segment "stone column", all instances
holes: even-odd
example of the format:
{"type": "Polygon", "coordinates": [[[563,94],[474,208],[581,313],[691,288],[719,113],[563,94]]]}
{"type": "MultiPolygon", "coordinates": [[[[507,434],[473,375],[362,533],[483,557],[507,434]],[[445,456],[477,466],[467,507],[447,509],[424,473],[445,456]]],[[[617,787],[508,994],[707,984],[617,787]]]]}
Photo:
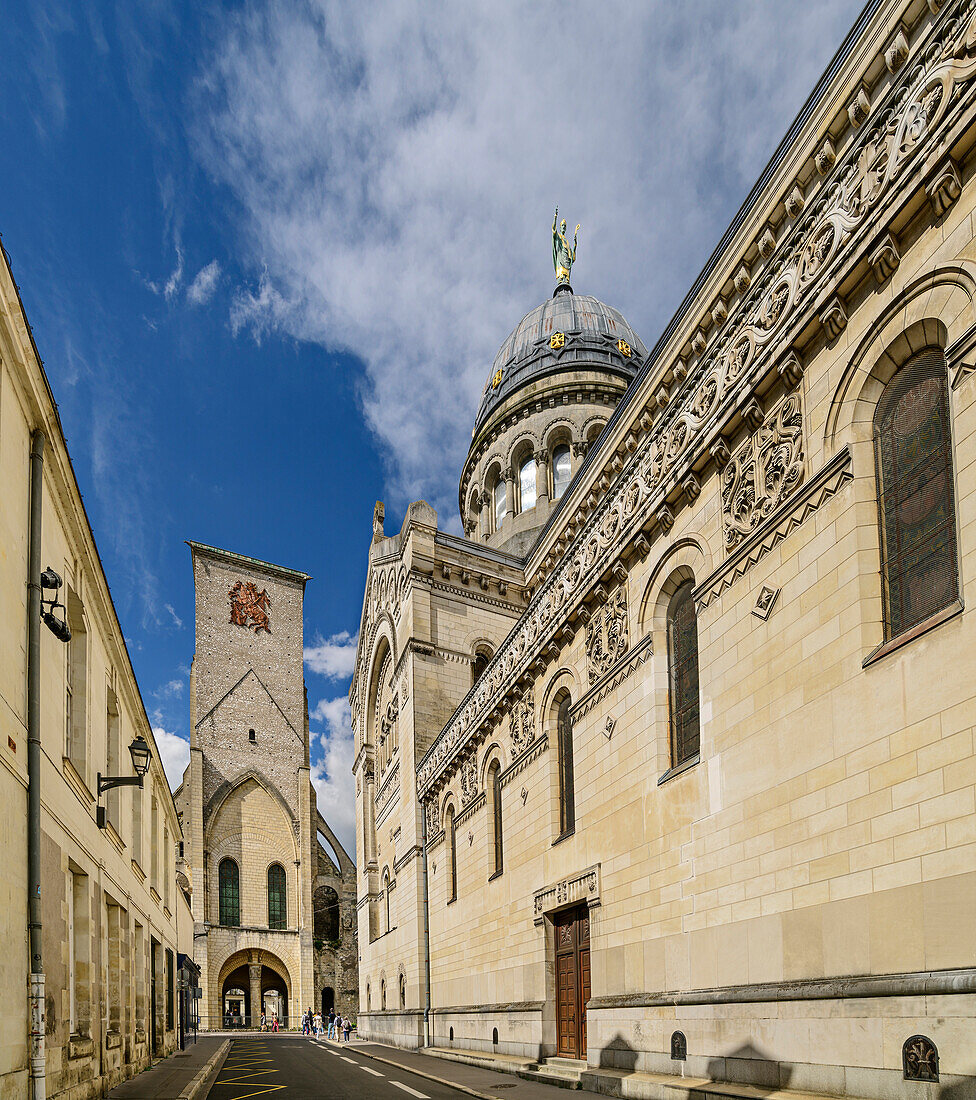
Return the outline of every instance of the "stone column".
{"type": "Polygon", "coordinates": [[[251,1026],[260,1026],[260,1022],[262,1007],[262,998],[261,983],[262,967],[259,961],[254,961],[260,956],[252,952],[248,966],[250,989],[250,1009],[251,1017],[250,1022],[251,1026]]]}
{"type": "Polygon", "coordinates": [[[483,538],[487,538],[491,531],[491,516],[490,512],[491,504],[491,495],[487,490],[483,490],[480,497],[480,512],[481,534],[483,538]]]}
{"type": "Polygon", "coordinates": [[[506,487],[506,511],[507,517],[513,517],[515,514],[515,496],[514,473],[512,467],[508,467],[503,473],[506,487]]]}
{"type": "Polygon", "coordinates": [[[550,499],[548,473],[550,461],[550,455],[546,452],[539,452],[536,456],[536,486],[537,506],[548,506],[550,499]]]}

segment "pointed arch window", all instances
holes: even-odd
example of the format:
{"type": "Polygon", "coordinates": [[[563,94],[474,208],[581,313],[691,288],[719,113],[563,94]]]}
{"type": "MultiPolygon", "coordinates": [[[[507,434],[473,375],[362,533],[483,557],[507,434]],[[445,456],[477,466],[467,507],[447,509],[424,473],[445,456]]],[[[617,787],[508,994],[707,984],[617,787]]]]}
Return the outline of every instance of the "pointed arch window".
{"type": "Polygon", "coordinates": [[[488,788],[491,800],[491,810],[493,825],[493,877],[501,874],[503,870],[503,828],[501,794],[501,766],[499,761],[495,760],[490,766],[488,776],[488,788]]]}
{"type": "Polygon", "coordinates": [[[887,385],[875,411],[874,438],[878,489],[885,641],[899,637],[959,600],[959,587],[955,509],[946,362],[941,348],[927,348],[908,361],[887,385]]]}
{"type": "Polygon", "coordinates": [[[667,614],[671,763],[672,769],[698,755],[700,750],[699,683],[699,652],[696,610],[693,597],[694,580],[687,580],[681,583],[671,598],[667,614]]]}
{"type": "Polygon", "coordinates": [[[282,865],[275,863],[270,866],[267,873],[268,895],[268,925],[270,929],[285,929],[287,922],[286,882],[286,875],[282,865]]]}
{"type": "Polygon", "coordinates": [[[384,874],[383,885],[385,926],[383,931],[388,933],[391,929],[391,881],[388,869],[384,874]]]}
{"type": "Polygon", "coordinates": [[[240,884],[239,867],[233,859],[226,857],[219,862],[218,869],[219,925],[235,927],[240,925],[240,884]]]}
{"type": "Polygon", "coordinates": [[[559,780],[560,832],[561,837],[567,835],[575,830],[575,785],[572,726],[570,714],[572,703],[571,696],[567,692],[559,702],[557,716],[557,731],[559,780]]]}
{"type": "Polygon", "coordinates": [[[553,499],[557,499],[562,496],[569,484],[571,476],[570,446],[563,444],[558,446],[553,450],[552,457],[553,499]]]}

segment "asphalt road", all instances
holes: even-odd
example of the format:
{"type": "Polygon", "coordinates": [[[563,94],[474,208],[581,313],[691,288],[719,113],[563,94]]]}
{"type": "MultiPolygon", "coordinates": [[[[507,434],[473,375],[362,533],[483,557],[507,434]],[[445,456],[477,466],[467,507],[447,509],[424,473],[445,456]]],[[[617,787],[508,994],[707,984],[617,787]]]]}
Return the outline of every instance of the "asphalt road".
{"type": "Polygon", "coordinates": [[[309,1098],[336,1098],[344,1100],[457,1100],[466,1094],[362,1056],[351,1050],[318,1044],[302,1037],[271,1037],[256,1035],[234,1040],[221,1072],[208,1094],[208,1100],[245,1100],[258,1097],[274,1097],[283,1100],[303,1100],[309,1098]]]}

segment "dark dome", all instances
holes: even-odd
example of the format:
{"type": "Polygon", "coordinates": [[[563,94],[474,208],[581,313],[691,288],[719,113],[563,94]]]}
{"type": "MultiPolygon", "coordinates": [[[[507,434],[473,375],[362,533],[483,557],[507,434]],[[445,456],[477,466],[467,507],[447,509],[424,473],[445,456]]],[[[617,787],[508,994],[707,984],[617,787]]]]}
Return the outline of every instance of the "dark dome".
{"type": "Polygon", "coordinates": [[[476,418],[474,431],[475,435],[494,410],[509,396],[529,383],[546,376],[589,367],[604,369],[630,382],[646,357],[647,351],[643,343],[619,311],[591,296],[574,294],[569,288],[557,290],[555,295],[528,313],[502,345],[494,360],[476,418]]]}

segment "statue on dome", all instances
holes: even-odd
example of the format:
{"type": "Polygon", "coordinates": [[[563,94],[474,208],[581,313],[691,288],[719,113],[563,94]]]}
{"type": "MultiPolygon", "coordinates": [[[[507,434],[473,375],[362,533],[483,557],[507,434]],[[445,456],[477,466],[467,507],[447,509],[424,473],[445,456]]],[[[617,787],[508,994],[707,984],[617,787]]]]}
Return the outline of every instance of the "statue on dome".
{"type": "Polygon", "coordinates": [[[557,284],[569,286],[572,265],[576,258],[577,245],[580,226],[577,224],[572,247],[568,244],[567,235],[567,224],[564,218],[557,229],[558,209],[557,205],[552,226],[553,246],[553,261],[557,284]]]}

